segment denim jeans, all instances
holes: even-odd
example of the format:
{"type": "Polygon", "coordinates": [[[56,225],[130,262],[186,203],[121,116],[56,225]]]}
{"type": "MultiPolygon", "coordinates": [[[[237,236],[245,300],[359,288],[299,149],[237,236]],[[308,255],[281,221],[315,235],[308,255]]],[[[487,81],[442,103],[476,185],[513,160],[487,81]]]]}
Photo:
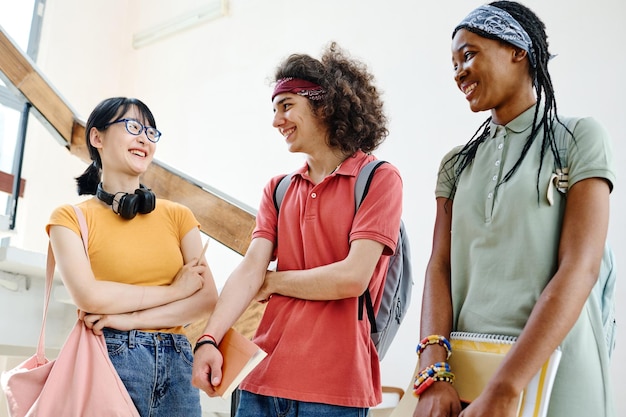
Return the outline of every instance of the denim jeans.
{"type": "Polygon", "coordinates": [[[369,409],[365,408],[349,407],[317,403],[305,402],[274,397],[270,397],[251,393],[247,391],[240,391],[239,403],[237,408],[236,417],[340,417],[367,417],[369,409]]]}
{"type": "Polygon", "coordinates": [[[191,376],[193,357],[190,343],[184,335],[167,333],[132,331],[128,332],[105,328],[103,329],[109,355],[113,364],[142,417],[201,417],[199,390],[191,386],[191,376]]]}

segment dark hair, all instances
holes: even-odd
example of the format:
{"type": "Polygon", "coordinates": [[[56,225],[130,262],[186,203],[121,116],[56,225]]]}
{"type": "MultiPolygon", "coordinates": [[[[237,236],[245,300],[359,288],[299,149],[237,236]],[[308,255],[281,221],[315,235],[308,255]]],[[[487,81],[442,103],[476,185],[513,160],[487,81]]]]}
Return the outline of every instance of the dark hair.
{"type": "MultiPolygon", "coordinates": [[[[557,113],[557,107],[554,90],[548,68],[548,63],[552,55],[548,50],[547,35],[545,31],[545,25],[533,11],[517,2],[511,1],[493,1],[490,5],[504,10],[517,20],[530,37],[536,57],[536,66],[529,65],[529,72],[534,85],[537,101],[530,134],[525,143],[519,158],[512,168],[503,177],[498,186],[510,179],[520,166],[528,151],[536,138],[540,129],[543,128],[543,138],[539,156],[540,160],[539,169],[537,173],[537,192],[539,198],[539,178],[545,154],[550,150],[554,156],[558,166],[562,168],[562,164],[556,146],[554,134],[554,125],[555,121],[562,125],[571,133],[559,119],[557,113]],[[542,114],[538,114],[545,96],[545,101],[542,114]]],[[[455,183],[451,193],[454,194],[459,177],[463,170],[472,163],[478,147],[489,135],[489,127],[490,117],[478,129],[467,144],[446,163],[458,163],[456,168],[455,183]]],[[[465,28],[481,36],[494,39],[493,36],[476,29],[465,28]]]]}
{"type": "Polygon", "coordinates": [[[331,42],[319,61],[306,54],[292,54],[276,68],[274,81],[289,77],[303,79],[321,85],[327,91],[322,100],[308,100],[312,110],[329,128],[329,146],[337,148],[347,154],[352,154],[360,149],[365,152],[372,152],[383,142],[388,134],[386,117],[383,111],[383,104],[379,91],[373,84],[374,78],[362,62],[348,58],[335,42],[331,42]]]}
{"type": "Polygon", "coordinates": [[[131,108],[136,108],[143,119],[141,122],[156,128],[156,123],[153,115],[149,108],[141,101],[135,98],[117,97],[102,100],[91,113],[87,121],[85,129],[85,137],[86,143],[92,162],[80,176],[76,178],[78,195],[88,194],[96,195],[97,186],[101,180],[101,175],[102,163],[98,151],[90,142],[90,129],[95,128],[102,131],[108,128],[107,124],[116,120],[123,115],[131,108]]]}

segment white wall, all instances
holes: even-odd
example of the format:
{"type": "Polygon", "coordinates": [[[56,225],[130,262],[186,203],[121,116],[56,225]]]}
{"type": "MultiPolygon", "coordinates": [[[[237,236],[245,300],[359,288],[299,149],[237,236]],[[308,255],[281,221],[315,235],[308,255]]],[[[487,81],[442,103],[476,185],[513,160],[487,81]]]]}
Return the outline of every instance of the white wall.
{"type": "MultiPolygon", "coordinates": [[[[487,114],[473,114],[453,83],[450,56],[450,31],[480,1],[452,0],[441,2],[350,0],[264,0],[232,0],[228,17],[197,27],[136,51],[131,46],[132,34],[204,4],[201,0],[178,0],[174,8],[170,0],[109,0],[101,3],[76,0],[48,0],[39,63],[46,77],[84,118],[98,101],[112,95],[138,96],[151,107],[164,134],[156,158],[256,208],[265,182],[274,174],[289,172],[301,164],[302,156],[289,154],[271,124],[270,88],[267,80],[280,60],[293,51],[316,55],[332,39],[370,66],[383,93],[390,118],[390,136],[376,155],[393,162],[403,173],[405,195],[404,216],[411,238],[416,283],[411,313],[383,364],[383,384],[407,387],[414,367],[423,273],[429,254],[435,203],[433,192],[438,161],[450,147],[467,141],[487,114]]],[[[625,37],[626,4],[621,0],[552,0],[529,0],[524,3],[534,9],[546,23],[552,53],[559,54],[550,64],[560,112],[567,115],[593,115],[606,125],[613,137],[618,180],[613,194],[610,239],[620,263],[626,254],[625,219],[619,215],[626,210],[624,189],[621,181],[626,155],[626,146],[620,125],[624,115],[623,99],[626,89],[622,80],[626,59],[619,46],[625,37]]],[[[29,180],[26,200],[20,204],[19,237],[15,240],[25,247],[44,252],[47,239],[43,230],[48,215],[55,206],[76,199],[73,180],[85,166],[35,128],[28,141],[24,176],[29,180]]],[[[239,258],[213,245],[211,260],[216,277],[222,282],[239,258]]],[[[625,390],[626,352],[621,330],[613,363],[617,393],[625,390]]],[[[618,325],[626,323],[626,287],[618,285],[618,325]]],[[[618,415],[626,415],[626,404],[618,400],[618,415]]]]}

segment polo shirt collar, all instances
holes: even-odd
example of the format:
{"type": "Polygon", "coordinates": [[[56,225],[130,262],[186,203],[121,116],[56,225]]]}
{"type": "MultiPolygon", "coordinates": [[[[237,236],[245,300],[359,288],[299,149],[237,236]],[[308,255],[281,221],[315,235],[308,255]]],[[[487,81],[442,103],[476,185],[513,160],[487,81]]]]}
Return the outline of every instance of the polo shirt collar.
{"type": "MultiPolygon", "coordinates": [[[[534,119],[534,113],[537,106],[536,103],[507,124],[505,125],[506,129],[518,134],[532,127],[533,117],[534,119]]],[[[494,138],[496,134],[497,128],[502,125],[497,124],[490,120],[489,127],[489,132],[490,138],[494,138]]]]}
{"type": "MultiPolygon", "coordinates": [[[[362,165],[362,161],[368,157],[368,154],[360,150],[359,150],[344,160],[334,174],[338,175],[357,176],[362,165]]],[[[308,165],[305,161],[305,163],[302,167],[295,171],[295,174],[298,174],[304,177],[307,176],[308,170],[308,165]]]]}
{"type": "Polygon", "coordinates": [[[363,160],[367,158],[369,155],[360,150],[359,150],[352,155],[346,158],[341,164],[335,173],[338,175],[357,176],[359,172],[360,168],[363,164],[363,160]]]}

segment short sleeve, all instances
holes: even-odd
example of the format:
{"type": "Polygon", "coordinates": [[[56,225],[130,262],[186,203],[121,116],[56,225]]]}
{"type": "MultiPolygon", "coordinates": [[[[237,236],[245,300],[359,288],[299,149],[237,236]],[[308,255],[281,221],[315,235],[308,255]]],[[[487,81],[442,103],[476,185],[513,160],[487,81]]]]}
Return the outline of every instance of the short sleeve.
{"type": "Polygon", "coordinates": [[[57,226],[57,225],[66,227],[70,229],[80,236],[80,227],[76,218],[74,210],[71,205],[67,204],[58,207],[52,212],[48,223],[45,228],[47,234],[49,235],[51,226],[57,226]]]}
{"type": "Polygon", "coordinates": [[[574,139],[570,144],[568,149],[569,183],[570,187],[577,182],[593,177],[606,179],[612,192],[616,178],[613,166],[613,156],[612,147],[609,135],[607,131],[598,121],[591,117],[579,119],[573,129],[574,139]]]}
{"type": "Polygon", "coordinates": [[[461,146],[457,146],[450,151],[442,158],[437,175],[437,181],[435,191],[435,197],[443,197],[453,199],[454,195],[454,190],[456,179],[457,156],[462,148],[461,146]]]}

